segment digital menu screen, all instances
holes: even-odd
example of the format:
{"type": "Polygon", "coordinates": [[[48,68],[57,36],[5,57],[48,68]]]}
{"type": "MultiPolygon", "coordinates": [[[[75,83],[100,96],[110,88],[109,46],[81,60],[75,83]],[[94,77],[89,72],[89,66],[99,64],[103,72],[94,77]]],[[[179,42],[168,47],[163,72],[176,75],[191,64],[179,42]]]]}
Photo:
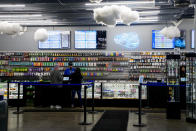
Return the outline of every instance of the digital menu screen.
{"type": "Polygon", "coordinates": [[[174,48],[174,43],[173,45],[172,39],[169,39],[163,36],[160,32],[160,30],[152,30],[152,48],[155,49],[170,48],[174,48]]]}
{"type": "Polygon", "coordinates": [[[180,37],[176,37],[172,39],[167,38],[163,36],[160,32],[160,30],[152,30],[152,48],[155,49],[164,49],[175,48],[179,47],[177,48],[185,48],[185,32],[183,31],[179,32],[181,33],[181,36],[180,37]]]}
{"type": "Polygon", "coordinates": [[[43,42],[39,41],[39,49],[65,49],[70,48],[70,31],[48,31],[48,40],[47,40],[43,42]]]}
{"type": "Polygon", "coordinates": [[[106,31],[98,31],[92,30],[94,31],[75,31],[75,48],[78,49],[105,49],[106,47],[106,31]]]}

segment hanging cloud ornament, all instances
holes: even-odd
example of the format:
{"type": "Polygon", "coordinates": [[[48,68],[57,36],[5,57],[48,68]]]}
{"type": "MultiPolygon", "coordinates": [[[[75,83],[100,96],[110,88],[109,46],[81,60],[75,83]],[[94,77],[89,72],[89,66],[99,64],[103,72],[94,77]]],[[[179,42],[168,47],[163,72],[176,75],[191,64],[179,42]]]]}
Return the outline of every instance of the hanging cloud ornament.
{"type": "Polygon", "coordinates": [[[180,31],[177,26],[169,26],[171,27],[166,27],[161,30],[160,33],[166,37],[170,39],[172,39],[176,37],[180,37],[180,31]]]}
{"type": "Polygon", "coordinates": [[[24,30],[25,27],[22,27],[20,24],[16,23],[9,23],[5,21],[4,22],[0,22],[0,34],[4,34],[16,36],[16,35],[20,35],[22,31],[23,33],[27,31],[27,30],[28,29],[24,30]]]}
{"type": "Polygon", "coordinates": [[[116,25],[117,21],[121,21],[125,24],[130,24],[138,20],[139,18],[139,13],[136,11],[132,11],[131,8],[125,7],[127,6],[121,6],[113,5],[111,6],[105,6],[102,8],[98,8],[94,9],[94,18],[96,22],[96,23],[106,25],[114,25],[112,26],[116,25]]]}
{"type": "Polygon", "coordinates": [[[46,29],[42,28],[41,28],[37,30],[36,31],[34,34],[34,39],[35,41],[39,41],[43,42],[47,40],[48,38],[48,33],[46,29]]]}
{"type": "Polygon", "coordinates": [[[102,2],[102,0],[88,0],[93,3],[98,3],[102,2]]]}

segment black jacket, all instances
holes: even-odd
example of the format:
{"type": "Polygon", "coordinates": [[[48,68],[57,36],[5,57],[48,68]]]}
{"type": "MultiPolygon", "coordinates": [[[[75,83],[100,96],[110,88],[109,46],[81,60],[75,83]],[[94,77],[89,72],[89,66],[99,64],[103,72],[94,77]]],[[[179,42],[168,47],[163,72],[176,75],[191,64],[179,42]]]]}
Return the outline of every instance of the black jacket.
{"type": "MultiPolygon", "coordinates": [[[[72,73],[70,77],[71,81],[70,79],[71,84],[81,84],[83,77],[81,74],[82,73],[78,73],[74,72],[73,75],[72,73]]],[[[78,90],[81,89],[81,85],[77,85],[73,86],[73,89],[77,90],[78,88],[78,90]]]]}

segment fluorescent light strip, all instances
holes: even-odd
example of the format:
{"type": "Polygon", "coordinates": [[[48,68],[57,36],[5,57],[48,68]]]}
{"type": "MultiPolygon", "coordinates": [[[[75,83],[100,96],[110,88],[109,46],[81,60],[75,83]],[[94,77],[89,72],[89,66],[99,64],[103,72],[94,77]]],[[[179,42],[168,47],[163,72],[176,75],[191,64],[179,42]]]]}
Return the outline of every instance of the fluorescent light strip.
{"type": "Polygon", "coordinates": [[[156,10],[152,11],[140,11],[139,14],[159,14],[160,12],[160,10],[156,10]]]}
{"type": "Polygon", "coordinates": [[[0,4],[0,8],[4,8],[15,7],[26,7],[26,5],[22,4],[0,4]]]}
{"type": "Polygon", "coordinates": [[[140,20],[145,20],[148,19],[146,20],[151,19],[159,19],[159,17],[157,16],[153,16],[149,17],[140,17],[140,20]]]}
{"type": "Polygon", "coordinates": [[[157,19],[146,19],[137,21],[138,22],[155,22],[160,20],[157,19]]]}
{"type": "Polygon", "coordinates": [[[6,22],[13,23],[17,23],[21,24],[22,23],[27,24],[31,23],[36,24],[41,24],[54,23],[52,24],[58,23],[58,22],[50,20],[25,20],[19,21],[15,20],[11,21],[13,20],[9,20],[6,22]]]}
{"type": "Polygon", "coordinates": [[[153,1],[128,1],[130,2],[124,1],[120,1],[122,2],[108,2],[94,3],[87,3],[84,5],[89,6],[102,5],[128,5],[141,4],[155,4],[155,2],[153,1]]]}
{"type": "Polygon", "coordinates": [[[30,14],[32,15],[24,14],[21,15],[17,14],[18,15],[12,14],[14,15],[0,15],[0,18],[12,18],[25,17],[26,18],[27,17],[31,17],[29,18],[34,17],[42,17],[42,15],[40,14],[30,14]]]}

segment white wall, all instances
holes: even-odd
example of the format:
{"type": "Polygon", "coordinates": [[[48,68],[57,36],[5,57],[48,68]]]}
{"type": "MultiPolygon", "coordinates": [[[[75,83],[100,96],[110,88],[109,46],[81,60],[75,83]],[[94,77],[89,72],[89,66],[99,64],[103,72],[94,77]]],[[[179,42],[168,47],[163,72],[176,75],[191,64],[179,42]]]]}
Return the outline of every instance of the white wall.
{"type": "MultiPolygon", "coordinates": [[[[45,27],[49,30],[71,30],[71,35],[72,39],[71,40],[71,49],[72,51],[76,50],[74,48],[74,31],[77,30],[106,30],[107,32],[107,51],[120,51],[124,50],[139,51],[158,51],[160,50],[154,49],[152,49],[152,30],[161,30],[165,25],[134,25],[132,26],[118,26],[113,28],[109,27],[95,26],[96,27],[91,26],[91,27],[86,26],[82,27],[81,26],[71,27],[45,27]],[[114,36],[118,34],[126,32],[131,32],[135,32],[139,35],[140,41],[140,45],[138,48],[134,49],[128,49],[114,43],[114,36]]],[[[34,35],[34,31],[38,28],[34,27],[29,27],[27,32],[23,35],[21,36],[13,37],[6,35],[0,35],[0,51],[41,51],[38,49],[38,45],[33,39],[34,35]]],[[[179,28],[186,31],[186,49],[182,49],[185,51],[189,51],[191,50],[194,51],[190,48],[191,40],[191,31],[194,27],[193,26],[194,19],[186,19],[180,24],[179,28]]],[[[164,49],[163,49],[161,51],[169,51],[164,49]]],[[[71,51],[70,50],[66,50],[69,51],[71,51]]]]}

